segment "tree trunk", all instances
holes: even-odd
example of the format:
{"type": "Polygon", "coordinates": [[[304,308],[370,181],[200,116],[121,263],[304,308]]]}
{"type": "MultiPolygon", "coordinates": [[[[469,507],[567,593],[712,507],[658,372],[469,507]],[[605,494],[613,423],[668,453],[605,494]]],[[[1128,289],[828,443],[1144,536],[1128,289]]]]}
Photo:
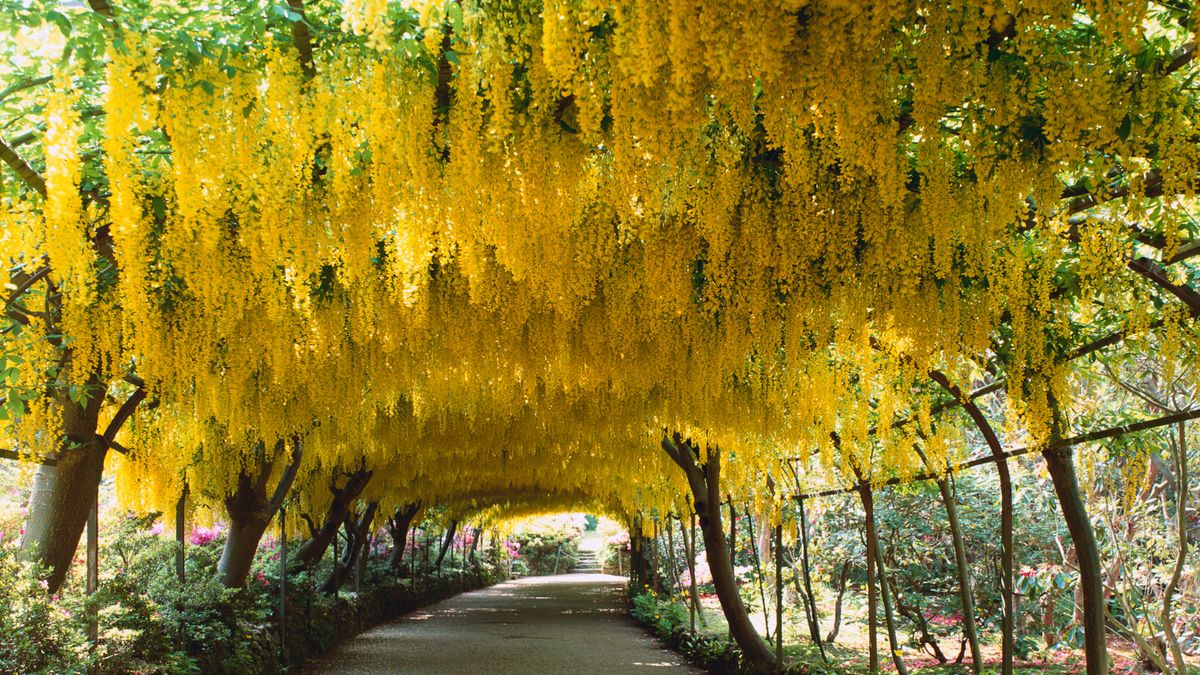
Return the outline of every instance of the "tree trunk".
{"type": "Polygon", "coordinates": [[[217,576],[227,588],[244,588],[260,540],[270,521],[281,505],[295,478],[301,460],[302,452],[299,441],[294,442],[292,461],[284,472],[272,496],[268,499],[266,489],[274,462],[282,452],[285,444],[281,439],[276,446],[275,456],[260,463],[259,475],[253,478],[244,472],[240,473],[236,490],[224,500],[229,520],[229,533],[217,566],[217,576]]]}
{"type": "Polygon", "coordinates": [[[1186,675],[1187,668],[1182,650],[1174,630],[1172,614],[1172,602],[1186,563],[1188,548],[1187,519],[1187,494],[1189,489],[1187,447],[1184,422],[1180,422],[1176,427],[1177,435],[1175,446],[1177,467],[1176,472],[1180,489],[1176,489],[1176,518],[1177,556],[1172,575],[1164,592],[1161,614],[1164,635],[1173,660],[1176,672],[1180,675],[1186,675]]]}
{"type": "Polygon", "coordinates": [[[867,536],[876,540],[873,547],[877,566],[877,576],[879,580],[879,589],[884,611],[885,622],[888,635],[891,656],[897,672],[901,675],[907,675],[907,671],[902,657],[898,640],[887,575],[887,569],[882,551],[879,546],[877,534],[872,530],[868,530],[867,536]]]}
{"type": "Polygon", "coordinates": [[[962,608],[962,622],[964,634],[968,642],[972,657],[972,671],[980,674],[983,663],[975,622],[975,610],[971,574],[965,550],[961,525],[958,515],[955,496],[947,480],[941,479],[937,483],[947,515],[950,528],[956,563],[960,600],[962,608]]]}
{"type": "Polygon", "coordinates": [[[1055,489],[1066,524],[1077,552],[1079,563],[1080,585],[1083,594],[1085,654],[1088,675],[1103,675],[1109,672],[1109,664],[1106,641],[1105,614],[1106,605],[1098,546],[1078,483],[1071,448],[1053,448],[1053,442],[1061,437],[1058,432],[1056,422],[1051,448],[1042,453],[1055,489]]]}
{"type": "MultiPolygon", "coordinates": [[[[690,621],[690,630],[695,633],[697,616],[700,612],[695,563],[696,550],[695,527],[695,519],[694,514],[688,514],[688,527],[684,527],[681,520],[681,535],[684,539],[687,558],[687,566],[689,577],[690,621]]],[[[700,618],[703,623],[702,613],[700,618]]]]}
{"type": "Polygon", "coordinates": [[[850,574],[850,561],[846,560],[843,564],[839,578],[838,590],[835,602],[833,623],[830,632],[825,638],[825,643],[833,643],[836,639],[840,630],[840,626],[842,617],[842,609],[844,596],[850,574]]]}
{"type": "Polygon", "coordinates": [[[806,601],[805,608],[812,641],[816,644],[822,656],[823,660],[827,660],[824,647],[820,633],[820,619],[816,599],[812,589],[808,545],[807,518],[803,495],[799,500],[799,520],[801,540],[802,569],[803,573],[804,591],[803,596],[806,601]]]}
{"type": "Polygon", "coordinates": [[[244,490],[239,480],[239,487],[236,494],[226,499],[227,514],[230,520],[228,535],[218,563],[218,573],[223,584],[229,588],[241,588],[245,586],[260,541],[270,521],[270,517],[266,513],[266,498],[259,500],[254,492],[244,490]]]}
{"type": "Polygon", "coordinates": [[[389,533],[393,541],[393,546],[389,558],[389,566],[395,571],[401,570],[409,531],[413,522],[421,507],[421,500],[407,504],[402,509],[397,509],[392,518],[390,518],[387,527],[389,533]]]}
{"type": "Polygon", "coordinates": [[[309,567],[321,560],[349,511],[354,501],[366,486],[373,473],[362,468],[350,475],[343,486],[339,488],[331,482],[330,489],[333,494],[333,498],[322,524],[309,540],[300,546],[288,570],[293,573],[309,567]]]}
{"type": "Polygon", "coordinates": [[[340,559],[335,562],[335,566],[321,586],[321,591],[328,595],[335,594],[351,578],[351,573],[358,570],[360,562],[364,557],[364,551],[370,539],[369,535],[371,525],[379,503],[372,501],[360,517],[356,518],[354,513],[348,514],[345,524],[348,541],[340,559]]]}
{"type": "MultiPolygon", "coordinates": [[[[1014,667],[1016,628],[1016,602],[1014,580],[1013,542],[1014,512],[1012,482],[1007,460],[998,437],[979,407],[943,374],[933,370],[930,375],[940,386],[962,403],[964,408],[984,438],[995,461],[1001,491],[1001,593],[1003,609],[1002,624],[1002,654],[1001,675],[1013,675],[1014,667]]],[[[972,650],[973,658],[978,658],[973,644],[972,650]]]]}
{"type": "Polygon", "coordinates": [[[737,588],[731,559],[724,535],[720,510],[720,449],[714,446],[708,449],[708,461],[699,466],[696,462],[700,455],[697,447],[690,441],[682,441],[677,434],[674,440],[664,437],[661,446],[686,475],[706,548],[706,553],[718,597],[732,634],[750,666],[762,670],[773,670],[776,665],[775,655],[759,635],[750,620],[737,588]]]}
{"type": "Polygon", "coordinates": [[[103,391],[93,377],[89,384],[89,396],[84,406],[74,402],[64,393],[56,396],[55,404],[62,412],[64,440],[55,465],[40,465],[34,475],[19,555],[21,559],[39,564],[48,570],[47,589],[50,594],[58,592],[70,567],[86,524],[90,509],[96,502],[107,448],[97,433],[99,413],[103,399],[103,391]]]}
{"type": "Polygon", "coordinates": [[[450,526],[446,533],[441,545],[440,550],[433,567],[440,568],[452,542],[455,533],[458,525],[458,520],[451,520],[450,526]]]}

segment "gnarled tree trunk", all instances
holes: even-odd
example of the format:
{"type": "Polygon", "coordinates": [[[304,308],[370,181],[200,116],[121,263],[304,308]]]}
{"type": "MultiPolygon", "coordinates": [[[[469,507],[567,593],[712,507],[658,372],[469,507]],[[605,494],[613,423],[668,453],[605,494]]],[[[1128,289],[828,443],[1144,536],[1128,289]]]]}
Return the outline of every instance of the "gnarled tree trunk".
{"type": "Polygon", "coordinates": [[[389,566],[395,571],[401,570],[408,533],[414,520],[421,508],[421,500],[417,500],[397,510],[388,521],[387,529],[393,541],[393,546],[389,558],[389,566]]]}
{"type": "Polygon", "coordinates": [[[451,520],[450,526],[445,535],[441,544],[440,550],[434,566],[440,568],[453,540],[458,524],[458,520],[451,520]]]}
{"type": "Polygon", "coordinates": [[[61,412],[63,427],[63,446],[61,452],[48,463],[40,465],[34,475],[19,553],[22,559],[40,564],[49,571],[46,578],[48,593],[55,593],[59,590],[70,567],[87,521],[90,509],[95,505],[107,450],[121,427],[145,397],[144,392],[139,389],[121,406],[103,435],[97,434],[99,414],[103,400],[103,386],[94,375],[87,384],[88,397],[81,402],[76,402],[65,392],[56,394],[55,405],[61,412]]]}
{"type": "Polygon", "coordinates": [[[369,541],[370,528],[378,506],[378,502],[371,502],[360,516],[356,518],[354,514],[349,514],[345,521],[345,525],[348,541],[340,560],[335,561],[335,568],[327,577],[320,588],[322,592],[328,594],[334,594],[352,577],[351,573],[360,565],[361,560],[365,557],[364,552],[369,541]]]}
{"type": "Polygon", "coordinates": [[[309,567],[320,560],[336,535],[341,524],[348,514],[352,504],[368,483],[372,475],[371,471],[361,469],[349,475],[343,486],[339,488],[331,481],[330,488],[333,498],[321,526],[314,532],[312,537],[301,545],[289,566],[289,572],[296,572],[309,567]]]}
{"type": "Polygon", "coordinates": [[[271,497],[267,497],[267,484],[275,461],[284,448],[284,441],[280,440],[277,444],[274,457],[261,463],[258,475],[252,477],[243,471],[239,476],[236,491],[225,499],[226,510],[229,518],[229,533],[217,567],[217,576],[227,588],[244,587],[260,541],[270,521],[281,505],[295,478],[302,454],[299,442],[294,442],[292,461],[284,471],[271,497]]]}
{"type": "Polygon", "coordinates": [[[677,434],[674,439],[663,437],[662,446],[672,460],[685,472],[692,494],[694,507],[705,542],[706,553],[718,598],[732,634],[751,667],[768,670],[774,669],[777,663],[773,652],[759,635],[750,620],[737,588],[728,546],[725,541],[720,512],[720,449],[714,446],[708,449],[707,461],[698,466],[699,451],[691,441],[683,441],[677,434]]]}

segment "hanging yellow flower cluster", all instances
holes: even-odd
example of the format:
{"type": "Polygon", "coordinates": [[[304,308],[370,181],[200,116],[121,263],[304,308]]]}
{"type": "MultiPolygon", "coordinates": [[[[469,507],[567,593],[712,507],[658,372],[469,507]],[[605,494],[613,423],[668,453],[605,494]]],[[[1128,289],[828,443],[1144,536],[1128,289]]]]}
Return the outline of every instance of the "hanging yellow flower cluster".
{"type": "Polygon", "coordinates": [[[235,63],[163,66],[153,42],[134,42],[109,54],[102,147],[109,198],[87,210],[80,198],[79,119],[64,78],[46,106],[48,196],[37,220],[21,201],[5,201],[3,240],[22,240],[21,256],[45,253],[67,294],[63,319],[76,349],[108,377],[132,364],[161,405],[134,422],[121,484],[131,500],[163,508],[186,480],[219,498],[262,447],[295,435],[306,439],[302,499],[319,504],[330,472],[367,466],[378,473],[368,492],[395,505],[419,495],[481,505],[512,494],[598,501],[616,512],[673,505],[682,486],[655,443],[665,429],[736,450],[727,475],[732,491],[767,500],[761,478],[798,462],[809,486],[866,474],[874,481],[944,468],[964,447],[955,423],[932,423],[927,372],[938,367],[966,387],[987,353],[1004,363],[1011,401],[1035,441],[1049,436],[1052,394],[1066,389],[1061,349],[1075,305],[1056,301],[1064,266],[1120,308],[1127,302],[1117,281],[1132,242],[1125,220],[1143,202],[1136,186],[1096,218],[1065,222],[1064,181],[1108,183],[1118,166],[1152,166],[1175,192],[1194,191],[1200,159],[1181,75],[1134,59],[1151,36],[1179,44],[1192,36],[1148,17],[1145,1],[1072,2],[1068,0],[914,2],[569,0],[431,3],[421,8],[420,37],[393,35],[388,1],[346,1],[344,29],[369,39],[317,57],[312,78],[283,42],[234,57],[235,63]],[[94,240],[102,227],[111,238],[118,282],[98,289],[94,240]]]}

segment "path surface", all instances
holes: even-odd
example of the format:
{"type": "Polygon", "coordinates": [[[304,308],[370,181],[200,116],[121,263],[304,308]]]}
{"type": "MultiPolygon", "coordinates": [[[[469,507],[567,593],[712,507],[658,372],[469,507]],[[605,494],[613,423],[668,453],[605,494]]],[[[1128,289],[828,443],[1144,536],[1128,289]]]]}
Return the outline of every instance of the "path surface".
{"type": "Polygon", "coordinates": [[[383,673],[493,673],[582,674],[658,672],[698,673],[676,654],[662,648],[627,615],[623,577],[599,574],[572,574],[516,580],[452,598],[361,634],[306,669],[308,673],[370,674],[383,673]]]}

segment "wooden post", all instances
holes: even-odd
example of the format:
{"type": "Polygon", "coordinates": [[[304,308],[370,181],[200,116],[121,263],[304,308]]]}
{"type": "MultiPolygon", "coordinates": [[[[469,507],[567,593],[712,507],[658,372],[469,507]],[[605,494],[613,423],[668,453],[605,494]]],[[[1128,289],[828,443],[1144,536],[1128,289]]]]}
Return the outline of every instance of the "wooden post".
{"type": "MultiPolygon", "coordinates": [[[[98,591],[98,498],[91,506],[88,516],[86,534],[86,593],[90,598],[98,591]]],[[[98,644],[98,631],[97,612],[93,603],[89,602],[87,613],[87,639],[93,648],[98,644]]]]}
{"type": "MultiPolygon", "coordinates": [[[[175,538],[176,542],[176,575],[182,589],[186,582],[185,559],[185,537],[186,497],[189,489],[185,481],[176,508],[175,538]]],[[[180,618],[178,628],[180,644],[183,644],[186,631],[186,626],[184,618],[182,598],[176,602],[176,611],[180,618]]]]}
{"type": "Polygon", "coordinates": [[[875,526],[873,506],[873,497],[871,488],[855,467],[856,473],[859,479],[859,491],[865,514],[865,527],[868,606],[869,673],[879,673],[879,662],[877,628],[878,623],[876,597],[876,565],[877,557],[876,552],[877,540],[875,534],[875,526]]]}
{"type": "MultiPolygon", "coordinates": [[[[755,569],[758,579],[761,605],[763,613],[765,634],[768,639],[771,633],[770,620],[770,616],[767,606],[767,598],[765,591],[760,553],[757,541],[758,537],[758,530],[755,526],[755,522],[748,508],[747,511],[748,523],[751,533],[752,552],[754,557],[755,569]]],[[[760,526],[766,524],[759,522],[760,526]]]]}
{"type": "Polygon", "coordinates": [[[360,591],[361,579],[361,571],[367,556],[369,556],[371,543],[371,536],[367,535],[365,542],[361,543],[356,541],[356,545],[365,547],[365,549],[355,562],[354,577],[354,591],[356,599],[360,591]]]}
{"type": "Polygon", "coordinates": [[[659,590],[661,585],[659,571],[659,555],[658,544],[659,528],[657,518],[652,523],[651,558],[653,589],[656,594],[659,590]]]}

